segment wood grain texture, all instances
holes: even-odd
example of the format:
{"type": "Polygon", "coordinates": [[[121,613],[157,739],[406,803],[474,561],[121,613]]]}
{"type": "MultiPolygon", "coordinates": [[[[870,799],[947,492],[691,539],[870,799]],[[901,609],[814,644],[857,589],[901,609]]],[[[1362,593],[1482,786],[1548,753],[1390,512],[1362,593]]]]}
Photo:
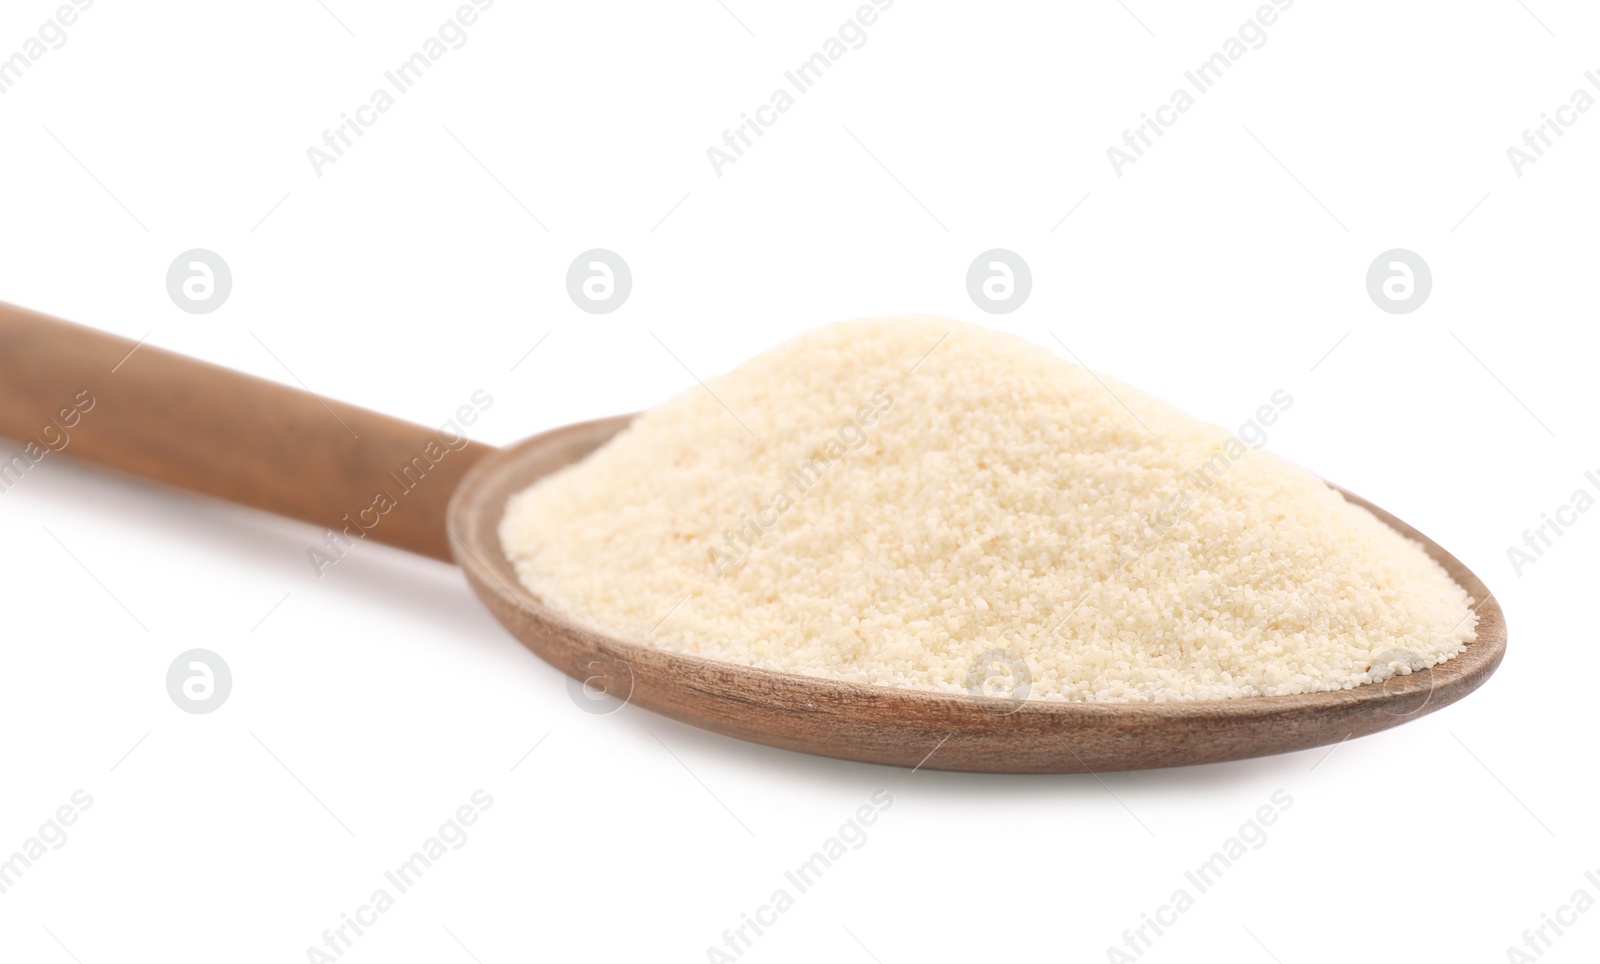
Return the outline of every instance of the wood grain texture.
{"type": "Polygon", "coordinates": [[[514,635],[552,665],[633,704],[717,733],[806,753],[899,766],[968,771],[1042,773],[1130,770],[1226,761],[1311,748],[1373,733],[1446,707],[1476,689],[1496,670],[1505,652],[1506,627],[1501,609],[1480,580],[1454,557],[1400,520],[1347,491],[1344,496],[1424,547],[1480,605],[1477,637],[1462,654],[1435,668],[1340,692],[1230,700],[1153,703],[1014,702],[803,677],[662,651],[597,635],[563,618],[521,585],[496,535],[507,499],[545,474],[582,459],[627,424],[631,415],[568,426],[537,436],[488,457],[468,474],[450,507],[450,524],[458,560],[477,594],[514,635]]]}
{"type": "MultiPolygon", "coordinates": [[[[24,442],[37,439],[82,392],[94,401],[70,426],[56,425],[49,437],[68,439],[59,454],[340,531],[356,526],[365,538],[447,561],[452,558],[445,532],[445,508],[465,471],[494,448],[457,437],[436,462],[427,453],[442,433],[303,391],[0,303],[0,434],[24,442]],[[387,512],[373,509],[380,492],[390,495],[394,504],[387,512]]],[[[0,483],[19,484],[27,470],[0,464],[0,483]]]]}

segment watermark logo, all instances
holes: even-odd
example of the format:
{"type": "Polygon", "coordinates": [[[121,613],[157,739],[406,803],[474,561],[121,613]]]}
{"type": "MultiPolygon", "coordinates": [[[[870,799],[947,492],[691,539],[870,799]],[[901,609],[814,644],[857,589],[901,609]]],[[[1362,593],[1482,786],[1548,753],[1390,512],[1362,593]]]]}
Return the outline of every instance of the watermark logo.
{"type": "Polygon", "coordinates": [[[231,292],[231,270],[225,260],[217,253],[206,249],[192,249],[179,255],[169,267],[166,280],[169,297],[177,307],[186,312],[198,315],[207,314],[218,309],[226,302],[231,292]]]}
{"type": "Polygon", "coordinates": [[[13,487],[48,455],[64,450],[71,441],[70,430],[78,425],[83,415],[94,408],[97,400],[87,389],[77,393],[70,406],[64,406],[58,410],[57,414],[42,426],[37,436],[8,458],[0,454],[0,493],[8,492],[13,487]]]}
{"type": "Polygon", "coordinates": [[[969,665],[965,683],[967,691],[976,698],[982,707],[1007,716],[1022,708],[1031,691],[1033,677],[1030,665],[1024,657],[1011,649],[995,648],[982,653],[969,665]]]}
{"type": "Polygon", "coordinates": [[[1294,0],[1272,0],[1270,5],[1263,3],[1242,23],[1234,34],[1225,38],[1220,47],[1195,67],[1184,72],[1185,85],[1172,90],[1167,102],[1141,114],[1139,123],[1124,130],[1121,143],[1109,145],[1106,154],[1115,174],[1120,179],[1124,174],[1124,169],[1146,156],[1160,138],[1197,104],[1197,95],[1206,95],[1251,50],[1259,50],[1269,41],[1268,29],[1276,24],[1280,16],[1293,5],[1294,0]]]}
{"type": "Polygon", "coordinates": [[[463,3],[429,36],[403,60],[383,74],[384,85],[373,90],[365,102],[341,114],[339,123],[325,129],[321,143],[307,146],[306,155],[315,175],[321,179],[325,169],[343,159],[361,138],[408,93],[451,51],[460,50],[470,40],[468,31],[492,5],[495,0],[471,0],[471,5],[463,3]]]}
{"type": "Polygon", "coordinates": [[[206,714],[218,709],[227,699],[231,691],[231,670],[223,658],[215,652],[204,649],[193,649],[180,654],[169,667],[166,678],[168,692],[175,704],[187,713],[206,714]]]}
{"type": "MultiPolygon", "coordinates": [[[[1581,487],[1574,490],[1569,500],[1549,512],[1542,513],[1539,526],[1524,529],[1522,545],[1509,545],[1506,554],[1516,576],[1521,579],[1527,568],[1541,560],[1544,556],[1568,530],[1577,524],[1581,517],[1597,504],[1596,493],[1600,493],[1600,472],[1590,470],[1585,472],[1584,482],[1595,491],[1581,487]]],[[[4,466],[0,464],[0,472],[4,472],[4,466]]]]}
{"type": "Polygon", "coordinates": [[[1014,251],[996,248],[984,252],[976,257],[967,270],[967,290],[976,307],[992,314],[1004,314],[1014,311],[1025,303],[1031,291],[1031,271],[1026,261],[1014,251]]]}
{"type": "Polygon", "coordinates": [[[1369,267],[1366,276],[1367,290],[1372,301],[1381,309],[1392,314],[1405,314],[1420,308],[1431,292],[1431,271],[1425,260],[1413,251],[1398,248],[1386,251],[1376,257],[1369,267]]]}
{"type": "Polygon", "coordinates": [[[1235,868],[1248,854],[1266,847],[1272,834],[1269,830],[1294,803],[1294,799],[1285,789],[1276,790],[1205,860],[1183,871],[1182,883],[1173,890],[1167,899],[1150,910],[1141,912],[1138,921],[1121,931],[1121,944],[1107,944],[1105,959],[1113,964],[1133,964],[1143,958],[1167,932],[1176,927],[1197,904],[1199,897],[1216,888],[1225,875],[1236,874],[1235,868]]]}
{"type": "Polygon", "coordinates": [[[605,249],[595,248],[584,252],[576,257],[569,267],[566,277],[567,290],[572,301],[581,310],[594,314],[607,314],[622,306],[631,292],[631,271],[625,260],[615,252],[605,249]]]}
{"type": "Polygon", "coordinates": [[[706,960],[712,964],[733,964],[744,956],[765,933],[780,923],[786,913],[796,905],[799,898],[816,887],[822,878],[851,852],[864,848],[873,835],[868,830],[894,805],[894,799],[888,790],[879,788],[856,809],[834,834],[827,838],[803,861],[784,870],[781,884],[772,891],[767,900],[750,911],[741,912],[739,922],[723,930],[720,943],[706,946],[706,960]]]}
{"type": "Polygon", "coordinates": [[[69,39],[68,29],[77,23],[81,15],[89,9],[94,0],[72,0],[71,6],[66,3],[60,4],[53,16],[48,19],[31,35],[24,39],[18,50],[8,56],[0,52],[0,94],[6,93],[49,52],[60,49],[65,46],[69,39]]]}
{"type": "Polygon", "coordinates": [[[1182,483],[1153,511],[1141,514],[1106,548],[1107,559],[1119,570],[1124,569],[1148,553],[1199,504],[1198,498],[1216,486],[1230,470],[1252,451],[1262,449],[1269,440],[1268,428],[1294,405],[1294,398],[1283,389],[1277,389],[1235,433],[1213,448],[1206,460],[1185,472],[1182,483]]]}
{"type": "Polygon", "coordinates": [[[1401,717],[1409,717],[1422,711],[1430,703],[1435,687],[1432,665],[1419,669],[1413,669],[1417,664],[1429,661],[1425,658],[1407,647],[1387,649],[1371,658],[1368,673],[1371,684],[1381,684],[1385,697],[1397,697],[1403,690],[1409,677],[1415,674],[1425,674],[1425,689],[1409,694],[1404,700],[1387,703],[1382,707],[1386,714],[1401,717]]]}
{"type": "MultiPolygon", "coordinates": [[[[1523,177],[1525,167],[1537,163],[1578,120],[1596,104],[1596,95],[1581,87],[1574,90],[1566,104],[1558,105],[1553,111],[1540,114],[1540,124],[1524,130],[1521,145],[1509,145],[1505,153],[1517,178],[1523,177]]],[[[1590,70],[1583,76],[1595,89],[1600,89],[1600,71],[1590,70]]]]}
{"type": "Polygon", "coordinates": [[[494,398],[481,388],[470,396],[470,404],[459,405],[453,417],[440,424],[438,434],[413,453],[408,463],[386,469],[368,506],[348,511],[340,520],[340,529],[326,529],[321,544],[306,547],[306,555],[318,577],[323,578],[330,567],[338,564],[351,550],[354,545],[379,525],[388,514],[400,505],[403,498],[422,484],[433,470],[452,453],[465,449],[471,443],[466,430],[494,405],[494,398]]]}
{"type": "Polygon", "coordinates": [[[14,887],[22,876],[52,851],[59,850],[67,844],[69,837],[66,828],[73,826],[84,812],[92,807],[95,799],[81,788],[73,792],[68,803],[61,804],[48,819],[14,851],[7,855],[0,849],[0,894],[4,894],[14,887]]]}
{"type": "Polygon", "coordinates": [[[625,659],[600,652],[589,652],[576,657],[571,664],[567,681],[568,694],[574,705],[584,712],[597,715],[607,715],[621,709],[631,698],[634,682],[631,666],[625,659]]]}
{"type": "Polygon", "coordinates": [[[807,94],[849,51],[861,49],[869,40],[868,31],[893,4],[895,0],[873,0],[858,6],[854,13],[807,58],[783,73],[784,85],[773,90],[765,103],[741,113],[739,123],[724,129],[721,143],[707,146],[706,155],[715,175],[722,178],[725,168],[736,163],[798,102],[798,97],[807,94]]]}
{"type": "Polygon", "coordinates": [[[1551,950],[1570,928],[1588,919],[1585,915],[1598,905],[1594,892],[1600,892],[1600,873],[1593,869],[1584,871],[1585,885],[1574,889],[1567,900],[1550,911],[1541,912],[1539,926],[1523,928],[1520,945],[1508,944],[1506,948],[1506,959],[1513,964],[1533,964],[1551,950]]]}
{"type": "Polygon", "coordinates": [[[486,790],[479,788],[406,858],[382,872],[383,883],[372,891],[367,899],[353,910],[341,913],[339,923],[322,930],[320,945],[311,944],[306,947],[306,960],[312,964],[330,964],[343,958],[368,931],[376,926],[396,905],[398,898],[416,887],[424,877],[432,874],[441,860],[451,852],[461,850],[473,835],[468,832],[494,804],[494,799],[486,790]]]}
{"type": "Polygon", "coordinates": [[[837,432],[812,451],[809,456],[784,473],[781,484],[766,501],[760,503],[754,511],[754,517],[747,511],[740,514],[738,525],[722,530],[723,542],[708,549],[708,560],[719,576],[726,574],[730,567],[742,561],[765,534],[776,526],[785,513],[791,509],[810,491],[821,483],[831,467],[841,462],[849,451],[863,448],[869,440],[868,429],[876,424],[881,416],[892,408],[895,399],[885,389],[879,389],[842,424],[837,432]]]}

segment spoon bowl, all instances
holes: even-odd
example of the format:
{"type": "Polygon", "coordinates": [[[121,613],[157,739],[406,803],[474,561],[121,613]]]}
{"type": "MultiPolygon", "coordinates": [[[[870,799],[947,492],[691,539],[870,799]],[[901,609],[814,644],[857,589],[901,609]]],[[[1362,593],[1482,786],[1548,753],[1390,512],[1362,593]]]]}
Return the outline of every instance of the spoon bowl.
{"type": "Polygon", "coordinates": [[[546,432],[483,457],[466,473],[448,508],[448,529],[455,557],[478,596],[512,634],[542,658],[592,690],[713,732],[786,749],[863,762],[947,770],[1016,773],[1066,773],[1145,769],[1235,760],[1328,745],[1383,730],[1456,702],[1486,681],[1503,659],[1507,635],[1503,613],[1480,579],[1449,553],[1393,515],[1335,486],[1348,499],[1423,547],[1478,603],[1477,637],[1462,653],[1438,666],[1347,690],[1287,696],[1138,703],[1090,703],[973,696],[848,682],[778,672],[662,650],[598,634],[561,615],[521,584],[499,541],[498,530],[508,499],[543,477],[589,455],[629,423],[631,415],[580,423],[546,432]]]}

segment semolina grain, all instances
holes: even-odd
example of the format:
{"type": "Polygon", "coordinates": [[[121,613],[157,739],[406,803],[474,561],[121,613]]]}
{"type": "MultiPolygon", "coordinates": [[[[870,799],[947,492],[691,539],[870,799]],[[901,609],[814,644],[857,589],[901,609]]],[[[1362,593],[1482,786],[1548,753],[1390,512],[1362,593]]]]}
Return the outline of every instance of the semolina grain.
{"type": "Polygon", "coordinates": [[[1258,447],[1294,400],[1277,391],[1238,434],[1204,423],[1138,390],[1079,367],[1021,339],[943,318],[860,320],[824,327],[779,346],[643,415],[598,451],[512,498],[500,527],[501,542],[524,584],[558,611],[604,634],[653,647],[780,671],[898,687],[965,693],[975,659],[999,649],[1025,660],[1032,699],[1095,701],[1219,699],[1346,689],[1447,661],[1475,637],[1471,599],[1427,553],[1307,472],[1258,447]]]}

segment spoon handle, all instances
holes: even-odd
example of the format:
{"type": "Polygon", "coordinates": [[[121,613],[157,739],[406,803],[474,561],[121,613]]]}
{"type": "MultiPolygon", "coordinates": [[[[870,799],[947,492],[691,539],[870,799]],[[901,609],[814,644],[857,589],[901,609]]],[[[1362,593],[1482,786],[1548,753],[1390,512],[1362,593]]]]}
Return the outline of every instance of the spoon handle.
{"type": "Polygon", "coordinates": [[[494,449],[448,429],[427,428],[0,302],[0,434],[18,442],[0,445],[0,496],[25,480],[38,463],[58,452],[121,471],[300,520],[329,531],[309,540],[308,555],[316,562],[315,548],[368,539],[447,561],[452,559],[445,512],[458,482],[470,466],[494,449]]]}

